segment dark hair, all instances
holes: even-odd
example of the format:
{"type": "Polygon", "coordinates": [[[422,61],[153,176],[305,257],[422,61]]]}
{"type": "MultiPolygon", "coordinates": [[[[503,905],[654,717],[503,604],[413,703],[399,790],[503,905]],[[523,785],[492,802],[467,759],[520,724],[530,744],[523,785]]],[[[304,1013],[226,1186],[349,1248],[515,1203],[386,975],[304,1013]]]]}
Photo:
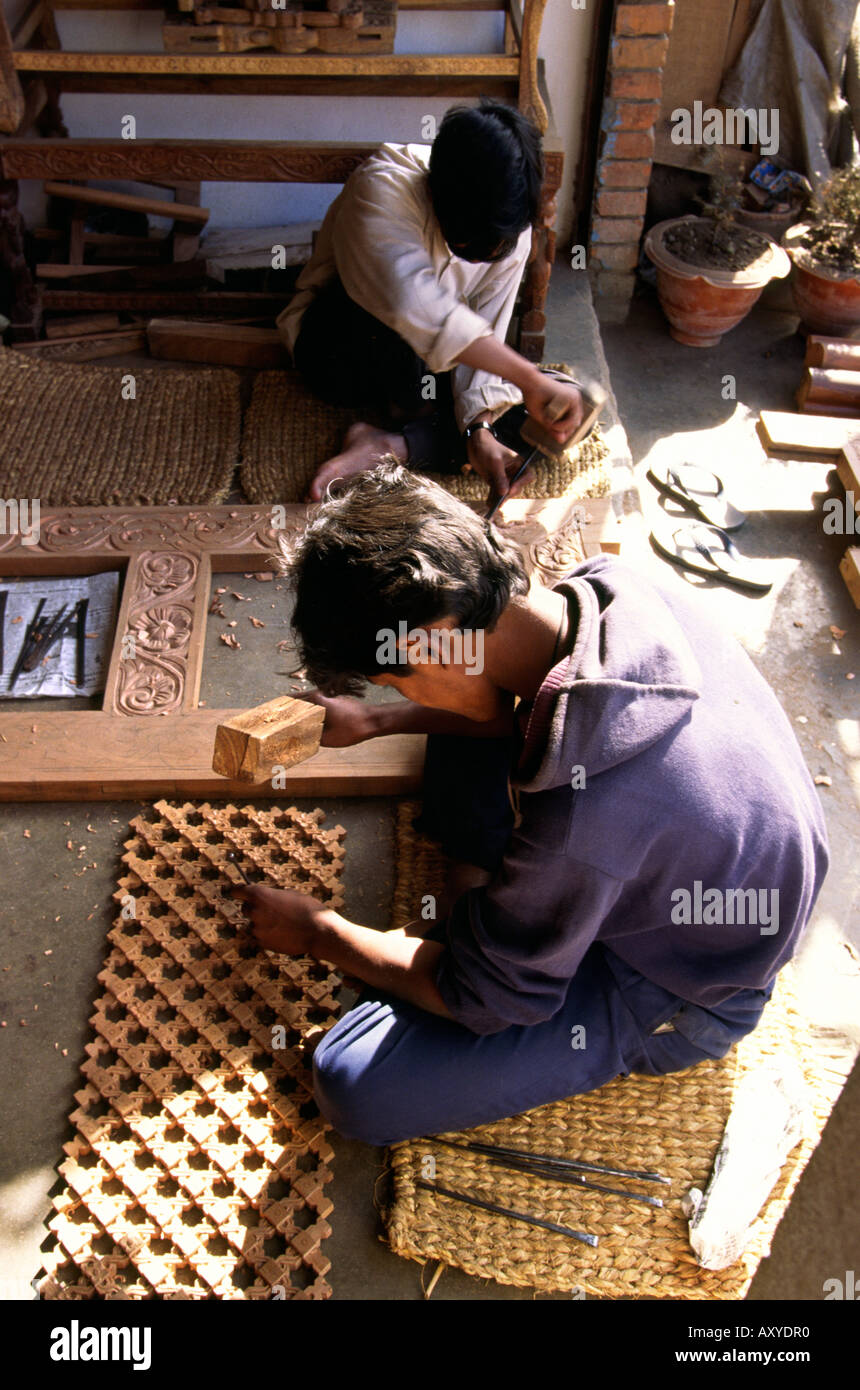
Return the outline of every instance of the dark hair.
{"type": "Polygon", "coordinates": [[[497,260],[510,253],[523,230],[535,222],[543,176],[543,160],[540,135],[534,125],[512,107],[483,98],[478,108],[457,106],[447,110],[432,146],[429,165],[429,190],[435,213],[446,242],[456,253],[471,261],[497,260]]]}
{"type": "MultiPolygon", "coordinates": [[[[380,629],[396,631],[403,620],[409,629],[453,616],[460,628],[492,630],[513,595],[527,592],[529,585],[518,549],[470,508],[428,479],[411,473],[391,459],[328,492],[294,549],[279,536],[279,567],[295,588],[293,628],[306,674],[324,694],[362,693],[365,681],[389,668],[377,662],[380,629]]],[[[408,675],[406,663],[397,672],[408,675]]]]}

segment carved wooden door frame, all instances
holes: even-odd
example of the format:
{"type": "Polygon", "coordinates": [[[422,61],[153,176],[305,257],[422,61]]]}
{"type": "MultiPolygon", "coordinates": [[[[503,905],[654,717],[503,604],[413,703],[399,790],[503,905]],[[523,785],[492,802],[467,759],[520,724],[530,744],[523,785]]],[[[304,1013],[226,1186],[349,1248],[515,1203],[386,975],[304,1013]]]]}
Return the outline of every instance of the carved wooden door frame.
{"type": "MultiPolygon", "coordinates": [[[[0,536],[0,576],[87,574],[114,569],[124,570],[121,598],[101,710],[34,711],[22,700],[17,708],[0,712],[0,801],[130,798],[179,795],[215,798],[401,794],[415,791],[421,780],[425,739],[417,736],[382,737],[348,749],[321,749],[315,757],[289,771],[283,789],[232,782],[210,770],[216,725],[240,710],[199,708],[198,702],[212,573],[260,570],[276,548],[275,517],[288,535],[299,535],[307,518],[306,506],[262,507],[238,505],[217,507],[95,508],[47,509],[41,513],[37,544],[25,544],[21,532],[0,536]]],[[[551,585],[585,555],[618,549],[609,499],[576,503],[552,500],[508,503],[503,531],[519,544],[532,579],[551,585]]]]}

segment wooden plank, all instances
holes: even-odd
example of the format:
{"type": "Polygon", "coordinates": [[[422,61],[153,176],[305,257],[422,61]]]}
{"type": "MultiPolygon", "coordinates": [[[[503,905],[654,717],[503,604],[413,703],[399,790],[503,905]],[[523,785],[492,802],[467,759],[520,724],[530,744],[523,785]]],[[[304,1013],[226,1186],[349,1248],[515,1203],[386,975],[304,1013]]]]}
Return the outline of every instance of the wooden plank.
{"type": "Polygon", "coordinates": [[[46,323],[45,331],[47,339],[75,337],[91,334],[103,334],[120,328],[119,315],[104,313],[87,316],[75,316],[63,319],[55,319],[46,323]]]}
{"type": "Polygon", "coordinates": [[[808,335],[805,359],[805,366],[826,367],[860,372],[860,341],[842,338],[833,338],[816,335],[808,335]]]}
{"type": "Polygon", "coordinates": [[[0,168],[5,179],[91,179],[145,182],[163,186],[173,181],[179,166],[194,181],[343,183],[366,158],[379,149],[379,142],[314,142],[182,140],[137,140],[15,139],[0,143],[0,168]]]}
{"type": "Polygon", "coordinates": [[[257,784],[271,779],[276,769],[280,772],[307,760],[318,752],[326,713],[319,705],[282,695],[217,726],[212,763],[213,771],[224,777],[257,784]]]}
{"type": "Polygon", "coordinates": [[[147,343],[145,329],[131,327],[106,334],[91,334],[30,343],[18,343],[13,345],[14,349],[43,360],[75,361],[80,362],[91,361],[119,354],[146,349],[147,343]]]}
{"type": "Polygon", "coordinates": [[[519,58],[502,54],[421,55],[365,54],[336,55],[311,53],[307,55],[268,54],[130,54],[87,52],[50,52],[29,50],[12,54],[14,67],[19,72],[36,72],[40,74],[85,73],[130,77],[182,74],[201,77],[225,75],[316,77],[365,77],[376,79],[387,77],[518,77],[519,58]]]}
{"type": "Polygon", "coordinates": [[[209,220],[209,210],[180,203],[70,184],[49,180],[44,185],[45,194],[87,204],[140,212],[150,216],[157,216],[202,226],[209,220]]]}
{"type": "Polygon", "coordinates": [[[194,75],[179,71],[150,75],[61,72],[51,73],[50,78],[53,89],[61,93],[203,95],[237,95],[242,97],[271,95],[320,96],[338,100],[355,96],[387,97],[398,96],[429,96],[450,103],[454,98],[487,96],[514,104],[518,96],[518,79],[514,73],[493,76],[480,73],[442,76],[430,74],[415,75],[397,73],[353,76],[345,68],[342,73],[272,75],[266,74],[194,75]]]}
{"type": "Polygon", "coordinates": [[[209,324],[166,319],[152,319],[147,334],[150,353],[155,358],[257,368],[285,366],[290,359],[282,338],[276,329],[213,323],[209,324]]]}
{"type": "Polygon", "coordinates": [[[855,607],[860,609],[860,547],[849,547],[845,553],[839,567],[841,574],[855,607]]]}
{"type": "Polygon", "coordinates": [[[860,437],[860,418],[848,420],[830,416],[812,418],[786,412],[762,411],[758,427],[760,437],[767,452],[775,451],[800,455],[817,455],[829,458],[840,454],[845,444],[853,438],[860,437]]]}
{"type": "Polygon", "coordinates": [[[227,314],[276,316],[284,309],[284,296],[257,292],[157,290],[107,290],[47,289],[41,291],[41,302],[45,311],[115,311],[132,310],[151,315],[176,313],[221,316],[227,314]]]}
{"type": "Polygon", "coordinates": [[[425,744],[424,736],[402,735],[371,740],[351,748],[321,748],[315,757],[286,771],[284,788],[273,789],[270,778],[259,784],[220,777],[211,766],[217,723],[242,716],[243,710],[230,710],[197,710],[161,718],[156,716],[132,718],[92,711],[67,711],[51,719],[47,714],[17,711],[0,717],[0,802],[27,801],[135,799],[159,796],[198,796],[226,800],[236,796],[277,798],[353,795],[401,795],[415,792],[421,785],[425,744]]]}
{"type": "Polygon", "coordinates": [[[129,265],[97,265],[65,264],[50,262],[36,264],[35,271],[38,278],[51,280],[86,279],[93,277],[103,276],[116,272],[133,271],[136,267],[129,265]]]}
{"type": "Polygon", "coordinates": [[[21,17],[12,33],[11,40],[14,47],[20,49],[24,48],[31,40],[42,23],[45,7],[45,0],[32,0],[30,4],[21,17]]]}

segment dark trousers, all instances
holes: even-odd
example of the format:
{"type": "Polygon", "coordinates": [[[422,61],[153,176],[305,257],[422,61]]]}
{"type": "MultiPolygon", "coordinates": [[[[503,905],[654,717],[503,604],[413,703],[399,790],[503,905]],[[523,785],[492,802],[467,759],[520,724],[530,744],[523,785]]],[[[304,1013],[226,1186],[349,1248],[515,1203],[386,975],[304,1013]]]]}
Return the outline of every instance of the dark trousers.
{"type": "MultiPolygon", "coordinates": [[[[456,424],[450,372],[432,373],[426,364],[400,336],[352,300],[337,277],[318,293],[303,315],[293,355],[295,365],[315,395],[331,404],[360,411],[365,419],[383,429],[403,434],[407,442],[409,467],[426,472],[458,473],[466,461],[466,449],[456,424]],[[428,400],[431,381],[434,395],[428,400]]],[[[496,424],[495,433],[509,447],[526,455],[518,432],[526,413],[523,406],[512,406],[496,424]]]]}
{"type": "MultiPolygon", "coordinates": [[[[757,1023],[770,991],[743,990],[720,1006],[719,1014],[693,1005],[641,976],[599,941],[586,954],[569,986],[564,1006],[552,1019],[530,1026],[511,1026],[493,1035],[481,1035],[378,990],[366,988],[356,1005],[325,1035],[314,1056],[315,1096],[323,1114],[342,1135],[379,1145],[488,1123],[540,1105],[589,1091],[627,1073],[666,1074],[724,1054],[757,1023]],[[671,1021],[671,1031],[655,1031],[671,1021]],[[584,1036],[585,1047],[574,1046],[584,1036]]],[[[500,863],[514,821],[507,794],[507,775],[512,749],[509,741],[435,736],[428,741],[425,800],[420,824],[456,858],[481,864],[492,872],[500,863]]]]}

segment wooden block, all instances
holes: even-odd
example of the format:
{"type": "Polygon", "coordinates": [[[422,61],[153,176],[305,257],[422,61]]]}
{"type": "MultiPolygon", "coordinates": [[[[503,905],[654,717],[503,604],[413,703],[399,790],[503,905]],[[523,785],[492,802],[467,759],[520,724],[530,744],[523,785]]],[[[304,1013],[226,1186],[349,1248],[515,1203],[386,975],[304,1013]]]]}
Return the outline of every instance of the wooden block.
{"type": "Polygon", "coordinates": [[[829,458],[840,454],[845,444],[853,438],[860,438],[860,418],[845,419],[828,415],[814,418],[785,412],[762,411],[759,423],[759,434],[767,453],[775,451],[797,455],[817,455],[829,458]]]}
{"type": "Polygon", "coordinates": [[[801,410],[808,405],[835,406],[840,407],[838,414],[842,415],[842,408],[848,407],[852,415],[860,417],[860,369],[854,370],[829,367],[807,367],[795,397],[801,410]]]}
{"type": "Polygon", "coordinates": [[[805,362],[806,366],[829,367],[849,370],[860,371],[860,342],[850,339],[828,337],[816,335],[810,335],[807,340],[805,362]]]}
{"type": "Polygon", "coordinates": [[[205,225],[209,218],[208,209],[157,199],[47,180],[44,185],[45,195],[71,199],[83,203],[140,212],[153,216],[158,216],[193,223],[200,226],[205,225]]]}
{"type": "Polygon", "coordinates": [[[836,466],[838,475],[845,490],[853,493],[858,505],[860,502],[860,440],[848,443],[838,459],[836,466]]]}
{"type": "Polygon", "coordinates": [[[205,323],[153,318],[148,327],[148,339],[151,356],[162,359],[261,368],[283,366],[290,360],[281,336],[276,329],[240,326],[224,323],[205,323]]]}
{"type": "Polygon", "coordinates": [[[120,325],[119,315],[106,313],[71,317],[63,319],[52,320],[46,323],[45,330],[47,339],[78,337],[88,334],[101,334],[119,329],[120,325]]]}
{"type": "Polygon", "coordinates": [[[256,783],[270,780],[274,766],[280,765],[287,768],[312,757],[318,750],[326,713],[320,706],[284,695],[255,708],[217,727],[212,767],[220,776],[256,783]]]}
{"type": "Polygon", "coordinates": [[[845,586],[851,596],[851,600],[855,608],[860,608],[860,546],[852,545],[846,551],[839,564],[839,572],[845,581],[845,586]]]}

